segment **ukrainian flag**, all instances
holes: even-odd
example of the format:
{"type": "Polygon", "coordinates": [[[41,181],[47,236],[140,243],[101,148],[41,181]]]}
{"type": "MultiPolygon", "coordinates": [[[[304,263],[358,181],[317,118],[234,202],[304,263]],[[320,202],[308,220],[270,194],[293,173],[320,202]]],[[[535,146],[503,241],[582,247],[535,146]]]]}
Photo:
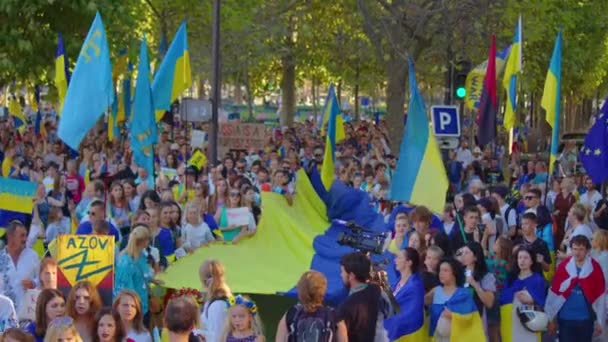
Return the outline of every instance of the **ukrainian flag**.
{"type": "Polygon", "coordinates": [[[546,282],[543,276],[539,273],[534,273],[525,279],[514,278],[503,290],[499,299],[500,307],[500,333],[503,342],[512,342],[536,340],[540,342],[541,338],[540,333],[533,333],[524,328],[516,314],[516,309],[520,302],[516,299],[515,294],[520,291],[524,290],[528,292],[534,301],[534,304],[544,308],[546,296],[546,282]]]}
{"type": "Polygon", "coordinates": [[[186,22],[184,21],[179,28],[154,78],[152,85],[152,91],[153,101],[156,112],[156,119],[157,123],[161,119],[164,112],[170,109],[171,104],[181,93],[192,85],[192,81],[187,37],[186,22]]]}
{"type": "MultiPolygon", "coordinates": [[[[446,303],[433,303],[430,307],[430,328],[429,333],[432,338],[435,335],[438,321],[444,309],[448,309],[451,313],[451,318],[450,322],[451,327],[449,340],[452,342],[463,341],[486,341],[481,318],[473,299],[472,293],[466,288],[458,287],[446,303]]],[[[434,291],[443,291],[443,287],[438,287],[434,291]]]]}
{"type": "Polygon", "coordinates": [[[335,174],[335,158],[336,144],[345,138],[344,127],[338,103],[333,84],[331,84],[329,89],[324,111],[325,115],[328,119],[326,140],[324,157],[321,170],[321,179],[326,189],[329,190],[333,182],[335,174]]]}
{"type": "Polygon", "coordinates": [[[404,136],[400,148],[400,154],[396,169],[392,178],[390,193],[390,200],[401,201],[425,206],[437,213],[443,211],[448,184],[446,173],[434,135],[430,133],[430,128],[424,101],[418,90],[413,63],[410,58],[409,64],[410,102],[404,136]]]}
{"type": "Polygon", "coordinates": [[[544,87],[544,91],[541,102],[541,106],[546,110],[546,120],[552,128],[552,135],[550,155],[549,174],[553,174],[554,165],[557,158],[557,153],[559,138],[558,139],[559,131],[560,108],[561,90],[560,92],[561,81],[561,57],[562,33],[560,29],[555,42],[553,53],[544,87]]]}
{"type": "Polygon", "coordinates": [[[65,52],[64,45],[61,32],[58,36],[58,46],[55,59],[55,85],[58,91],[59,102],[59,106],[57,112],[59,116],[62,110],[64,101],[67,91],[69,80],[68,60],[65,52]]]}
{"type": "Polygon", "coordinates": [[[94,125],[99,118],[113,102],[114,92],[112,80],[112,70],[110,60],[110,54],[105,31],[100,14],[97,13],[81,49],[64,101],[62,117],[59,122],[58,135],[72,150],[77,150],[83,138],[94,125]]]}
{"type": "Polygon", "coordinates": [[[28,214],[31,214],[33,209],[33,202],[32,200],[35,194],[37,186],[37,183],[8,178],[0,178],[0,209],[28,214]]]}
{"type": "Polygon", "coordinates": [[[400,312],[384,320],[384,326],[390,341],[407,342],[427,342],[429,339],[428,334],[428,330],[424,329],[424,285],[419,273],[410,276],[403,286],[396,294],[395,298],[400,308],[400,312]]]}
{"type": "MultiPolygon", "coordinates": [[[[326,127],[331,116],[331,112],[335,110],[339,113],[340,111],[339,103],[337,97],[335,93],[333,84],[331,84],[328,92],[328,96],[326,100],[321,122],[319,128],[322,135],[325,134],[326,127]],[[330,99],[330,90],[333,94],[333,98],[330,99]],[[332,101],[332,106],[329,106],[330,100],[332,101]]],[[[340,129],[338,132],[337,140],[340,141],[344,139],[345,137],[343,128],[344,124],[343,119],[340,114],[337,119],[338,121],[337,125],[340,129]]]]}
{"type": "Polygon", "coordinates": [[[503,123],[506,130],[509,131],[514,127],[516,120],[516,116],[515,111],[517,107],[517,74],[521,72],[522,66],[522,19],[520,15],[518,22],[518,25],[516,29],[515,34],[506,65],[503,81],[503,85],[506,90],[507,95],[506,106],[503,123]]]}
{"type": "Polygon", "coordinates": [[[296,186],[298,190],[292,206],[288,206],[284,196],[271,192],[261,192],[262,215],[255,235],[243,240],[236,245],[228,245],[221,242],[211,244],[207,247],[198,249],[192,254],[180,259],[157,277],[165,282],[164,287],[177,289],[186,287],[195,288],[200,287],[200,280],[194,269],[200,266],[202,261],[211,258],[221,260],[225,266],[227,279],[234,293],[276,294],[278,292],[286,292],[294,287],[303,271],[310,269],[314,254],[313,241],[317,236],[324,233],[329,224],[325,213],[327,209],[316,193],[305,172],[301,169],[296,175],[296,186]],[[256,262],[244,264],[243,261],[255,254],[256,262]],[[276,267],[269,267],[276,264],[279,259],[284,266],[278,272],[276,267]]]}
{"type": "Polygon", "coordinates": [[[9,103],[8,107],[9,113],[13,118],[14,126],[20,133],[24,133],[26,126],[26,119],[23,113],[21,105],[19,101],[15,95],[11,95],[9,98],[9,103]]]}

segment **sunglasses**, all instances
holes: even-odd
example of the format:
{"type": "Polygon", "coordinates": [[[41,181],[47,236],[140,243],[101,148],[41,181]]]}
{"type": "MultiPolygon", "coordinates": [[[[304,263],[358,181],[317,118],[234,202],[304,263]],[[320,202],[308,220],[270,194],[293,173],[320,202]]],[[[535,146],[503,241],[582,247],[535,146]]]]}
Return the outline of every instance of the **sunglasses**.
{"type": "Polygon", "coordinates": [[[537,197],[535,196],[526,196],[525,195],[524,200],[531,200],[537,197]]]}
{"type": "Polygon", "coordinates": [[[240,196],[240,193],[236,192],[231,192],[230,195],[232,197],[236,197],[240,196]]]}

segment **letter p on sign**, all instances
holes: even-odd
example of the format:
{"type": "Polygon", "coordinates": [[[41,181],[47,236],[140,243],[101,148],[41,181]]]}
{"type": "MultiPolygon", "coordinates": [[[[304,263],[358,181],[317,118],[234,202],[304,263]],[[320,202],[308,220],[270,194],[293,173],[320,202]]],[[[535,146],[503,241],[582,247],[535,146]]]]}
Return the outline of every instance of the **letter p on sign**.
{"type": "Polygon", "coordinates": [[[432,106],[431,109],[431,115],[433,126],[435,136],[442,137],[456,137],[460,136],[460,124],[459,111],[457,106],[432,106]]]}

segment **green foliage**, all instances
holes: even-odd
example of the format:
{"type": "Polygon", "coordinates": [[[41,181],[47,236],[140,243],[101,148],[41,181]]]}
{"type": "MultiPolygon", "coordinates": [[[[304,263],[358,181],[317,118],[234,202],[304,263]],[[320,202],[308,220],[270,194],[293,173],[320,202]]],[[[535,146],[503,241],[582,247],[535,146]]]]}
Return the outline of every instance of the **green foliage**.
{"type": "Polygon", "coordinates": [[[605,80],[608,70],[608,2],[604,1],[558,0],[530,0],[526,1],[508,2],[502,18],[505,28],[502,32],[505,39],[511,39],[516,21],[520,13],[523,15],[523,46],[524,66],[523,73],[524,91],[531,93],[542,93],[543,86],[552,52],[555,38],[559,29],[563,28],[562,83],[562,92],[566,97],[570,94],[580,100],[587,97],[594,97],[599,88],[606,88],[605,80]]]}
{"type": "Polygon", "coordinates": [[[43,0],[2,0],[0,4],[0,59],[0,85],[5,85],[13,82],[33,84],[52,83],[58,32],[62,32],[68,58],[72,66],[77,58],[79,50],[97,10],[101,13],[107,33],[111,50],[117,52],[119,48],[130,45],[140,34],[139,27],[142,5],[136,1],[101,0],[89,1],[81,0],[65,1],[43,0]]]}

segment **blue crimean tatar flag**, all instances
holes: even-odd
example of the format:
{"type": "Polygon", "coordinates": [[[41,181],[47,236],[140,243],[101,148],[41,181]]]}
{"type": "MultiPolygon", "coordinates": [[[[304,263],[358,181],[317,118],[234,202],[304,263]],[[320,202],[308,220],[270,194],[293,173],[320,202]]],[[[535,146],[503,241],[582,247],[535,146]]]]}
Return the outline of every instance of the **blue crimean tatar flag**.
{"type": "Polygon", "coordinates": [[[595,122],[588,132],[585,138],[583,147],[580,153],[580,159],[587,173],[591,178],[595,184],[600,184],[608,179],[608,97],[604,103],[599,113],[595,117],[595,122]]]}
{"type": "Polygon", "coordinates": [[[94,125],[99,118],[113,102],[114,94],[112,79],[112,69],[110,61],[110,54],[103,22],[98,11],[81,49],[75,68],[71,77],[64,103],[58,129],[58,136],[72,149],[77,150],[83,138],[94,125]]]}
{"type": "Polygon", "coordinates": [[[147,171],[149,185],[153,186],[154,158],[154,151],[153,146],[157,141],[157,128],[154,113],[154,109],[150,79],[150,72],[146,38],[144,36],[141,43],[138,68],[138,73],[133,105],[133,115],[130,122],[131,146],[134,152],[134,159],[136,164],[147,171]]]}

